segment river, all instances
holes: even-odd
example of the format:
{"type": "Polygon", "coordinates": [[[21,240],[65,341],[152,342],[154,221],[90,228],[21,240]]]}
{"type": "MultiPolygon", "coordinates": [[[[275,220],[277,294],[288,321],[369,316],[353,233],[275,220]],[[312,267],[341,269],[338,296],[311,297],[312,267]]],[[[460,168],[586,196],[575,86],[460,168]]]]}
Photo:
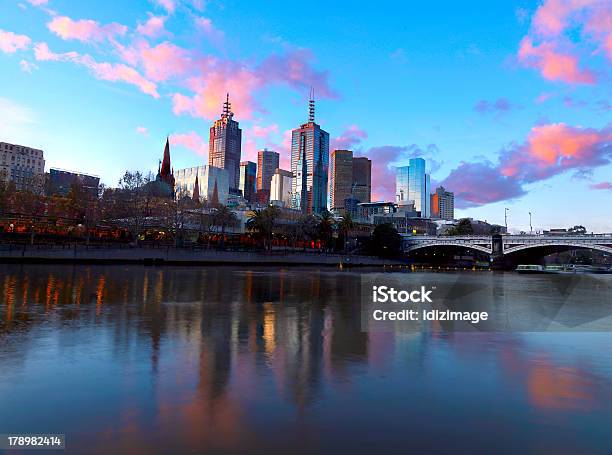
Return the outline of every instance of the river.
{"type": "MultiPolygon", "coordinates": [[[[362,274],[371,272],[356,269],[102,266],[0,265],[0,433],[65,433],[67,453],[407,453],[612,454],[612,334],[608,332],[460,332],[431,328],[419,332],[362,331],[359,300],[362,274]]],[[[431,279],[480,279],[494,284],[488,305],[494,312],[498,299],[555,305],[556,294],[544,291],[559,277],[480,272],[426,274],[431,279]]],[[[602,287],[585,296],[579,297],[602,304],[602,287]]]]}

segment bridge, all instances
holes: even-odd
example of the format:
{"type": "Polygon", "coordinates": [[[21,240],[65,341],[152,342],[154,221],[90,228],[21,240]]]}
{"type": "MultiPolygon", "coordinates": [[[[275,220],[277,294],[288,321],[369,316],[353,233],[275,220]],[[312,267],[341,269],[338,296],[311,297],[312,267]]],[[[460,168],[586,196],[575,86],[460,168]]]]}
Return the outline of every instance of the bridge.
{"type": "Polygon", "coordinates": [[[474,250],[493,256],[501,256],[537,248],[545,248],[550,250],[589,249],[612,254],[612,234],[567,234],[563,235],[532,235],[454,236],[403,236],[403,249],[406,254],[418,250],[436,247],[456,247],[474,250]]]}

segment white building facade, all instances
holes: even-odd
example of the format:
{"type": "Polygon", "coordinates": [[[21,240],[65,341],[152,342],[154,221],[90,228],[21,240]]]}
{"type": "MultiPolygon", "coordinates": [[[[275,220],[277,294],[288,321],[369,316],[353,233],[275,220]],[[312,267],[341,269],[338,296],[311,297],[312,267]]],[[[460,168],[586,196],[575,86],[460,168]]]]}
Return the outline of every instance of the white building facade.
{"type": "Polygon", "coordinates": [[[292,187],[292,182],[293,174],[289,171],[277,168],[272,177],[270,192],[270,202],[278,205],[279,201],[283,207],[291,207],[292,187]]]}
{"type": "Polygon", "coordinates": [[[0,142],[0,182],[6,185],[10,182],[14,184],[19,191],[30,191],[37,194],[42,194],[44,185],[44,171],[45,165],[44,154],[42,150],[20,145],[0,142]]]}

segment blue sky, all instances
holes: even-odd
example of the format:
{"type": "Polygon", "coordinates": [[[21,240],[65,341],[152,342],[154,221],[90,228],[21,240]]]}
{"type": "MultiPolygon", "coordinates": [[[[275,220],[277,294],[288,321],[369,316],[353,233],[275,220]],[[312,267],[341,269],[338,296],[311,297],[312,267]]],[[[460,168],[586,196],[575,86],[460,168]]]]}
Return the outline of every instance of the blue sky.
{"type": "Polygon", "coordinates": [[[43,148],[48,168],[52,166],[98,174],[107,185],[114,185],[126,169],[155,170],[167,134],[171,136],[175,169],[205,163],[210,120],[220,113],[224,92],[231,91],[234,112],[243,129],[243,157],[254,160],[256,149],[266,146],[280,152],[286,167],[289,159],[287,132],[306,120],[308,87],[315,86],[318,121],[330,134],[336,147],[349,147],[374,161],[374,196],[387,199],[392,198],[393,166],[404,164],[412,156],[421,155],[429,161],[433,179],[457,194],[458,214],[503,223],[504,207],[510,207],[509,227],[527,231],[531,210],[535,229],[583,224],[590,230],[612,232],[609,204],[612,181],[610,62],[612,58],[612,37],[604,20],[612,20],[612,7],[605,1],[488,2],[392,3],[357,7],[354,2],[310,2],[307,9],[281,2],[171,0],[86,2],[51,0],[0,0],[0,140],[43,148]]]}

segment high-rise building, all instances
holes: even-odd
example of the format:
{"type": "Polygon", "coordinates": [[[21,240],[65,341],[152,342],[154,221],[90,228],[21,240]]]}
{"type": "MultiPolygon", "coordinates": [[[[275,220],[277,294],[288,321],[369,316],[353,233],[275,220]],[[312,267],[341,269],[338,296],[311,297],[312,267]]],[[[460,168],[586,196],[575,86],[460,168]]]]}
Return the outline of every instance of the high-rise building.
{"type": "Polygon", "coordinates": [[[349,150],[333,150],[330,157],[329,176],[329,195],[328,208],[333,211],[340,211],[344,210],[345,200],[348,199],[352,192],[353,182],[353,152],[349,150]]]}
{"type": "Polygon", "coordinates": [[[409,166],[396,167],[396,202],[400,205],[404,205],[409,203],[409,166]]]}
{"type": "Polygon", "coordinates": [[[199,188],[196,194],[200,197],[211,203],[218,203],[227,205],[229,193],[229,174],[227,170],[205,165],[178,170],[175,173],[176,184],[177,190],[189,195],[194,194],[196,179],[199,188]]]}
{"type": "Polygon", "coordinates": [[[292,207],[305,213],[320,213],[326,209],[327,203],[329,155],[329,134],[320,127],[315,121],[315,102],[311,93],[309,104],[309,118],[307,123],[292,131],[291,154],[291,170],[293,175],[292,188],[292,207]]]}
{"type": "Polygon", "coordinates": [[[414,209],[421,214],[421,218],[430,218],[430,176],[425,171],[425,160],[421,158],[414,158],[409,160],[409,166],[397,167],[396,174],[396,201],[398,205],[406,205],[414,202],[414,209]]]}
{"type": "Polygon", "coordinates": [[[12,182],[18,191],[30,191],[37,194],[41,194],[43,190],[44,180],[44,169],[45,163],[43,151],[25,146],[0,142],[0,184],[5,184],[12,182]]]}
{"type": "Polygon", "coordinates": [[[258,201],[262,203],[267,203],[270,199],[270,188],[272,177],[279,166],[280,157],[278,153],[265,149],[258,152],[257,175],[257,185],[258,201]]]}
{"type": "Polygon", "coordinates": [[[240,163],[240,171],[239,188],[242,192],[243,197],[250,202],[254,202],[255,198],[256,189],[257,173],[257,164],[249,161],[245,161],[240,163]]]}
{"type": "Polygon", "coordinates": [[[270,202],[281,205],[288,208],[291,204],[291,197],[292,173],[289,171],[281,169],[276,169],[271,181],[270,198],[270,202]]]}
{"type": "Polygon", "coordinates": [[[431,194],[431,217],[433,218],[445,220],[454,220],[454,193],[448,191],[443,187],[441,186],[436,189],[435,193],[431,194]]]}
{"type": "Polygon", "coordinates": [[[241,147],[242,132],[237,121],[233,120],[233,112],[231,112],[231,105],[228,94],[225,102],[223,105],[223,112],[220,119],[216,120],[210,129],[209,146],[209,166],[211,166],[224,169],[228,171],[230,189],[239,190],[241,147]]]}
{"type": "Polygon", "coordinates": [[[372,164],[371,160],[366,157],[353,157],[353,181],[352,194],[359,202],[366,203],[371,202],[371,168],[372,164]]]}

